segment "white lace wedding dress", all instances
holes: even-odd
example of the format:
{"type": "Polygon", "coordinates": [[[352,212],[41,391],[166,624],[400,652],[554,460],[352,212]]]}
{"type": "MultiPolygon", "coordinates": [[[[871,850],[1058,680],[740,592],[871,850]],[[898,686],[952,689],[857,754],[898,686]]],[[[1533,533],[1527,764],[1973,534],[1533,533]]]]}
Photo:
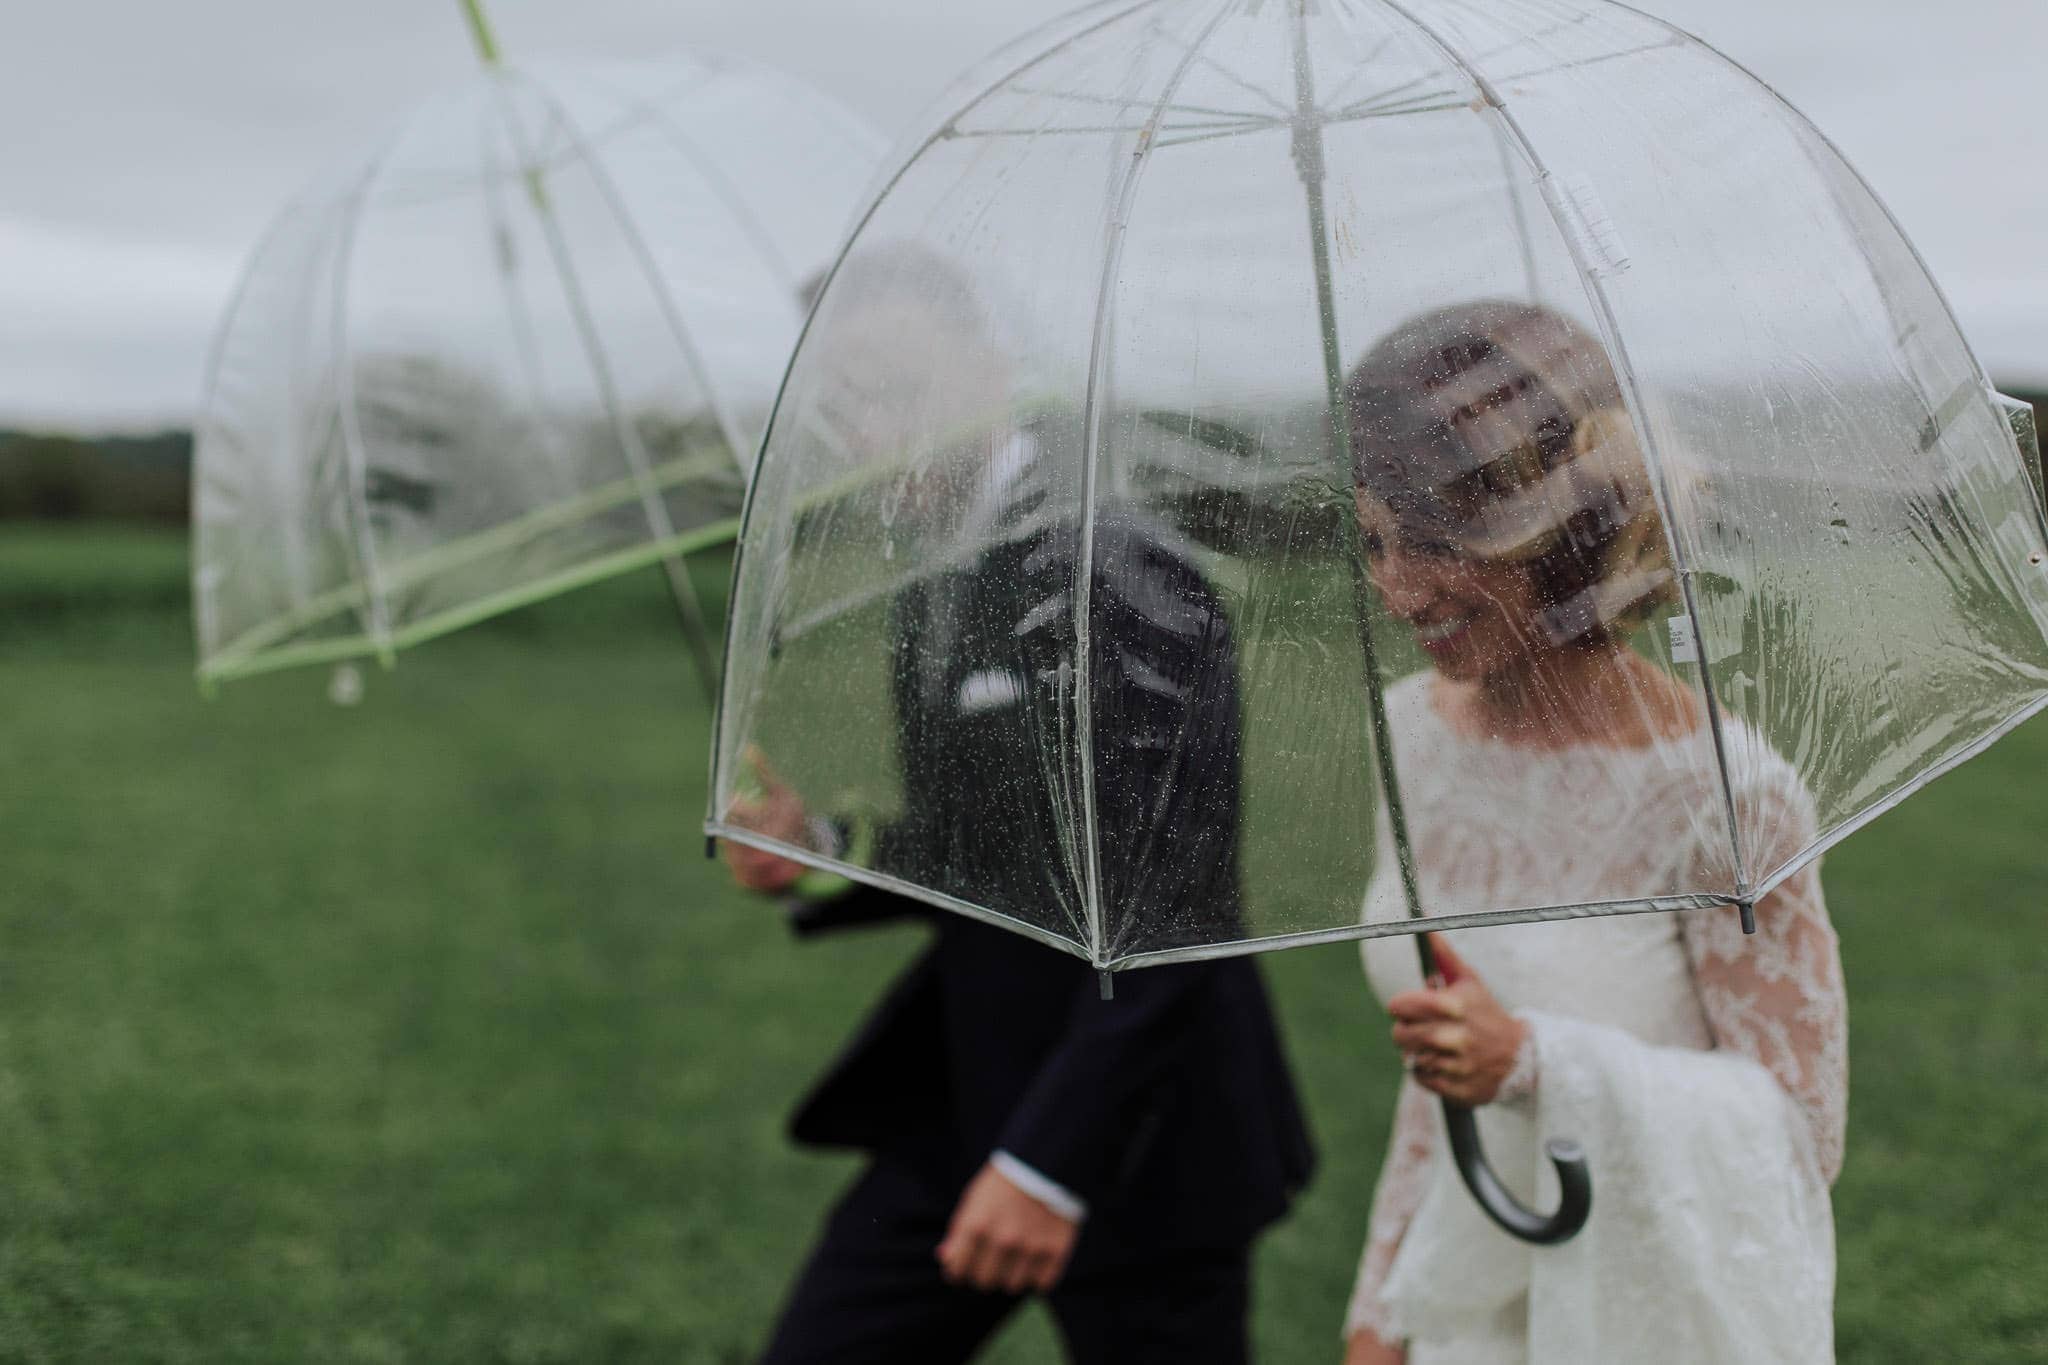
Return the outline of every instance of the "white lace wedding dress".
{"type": "MultiPolygon", "coordinates": [[[[1531,1039],[1500,1099],[1477,1112],[1489,1156],[1504,1181],[1541,1208],[1555,1203],[1540,1139],[1568,1135],[1586,1146],[1594,1181],[1593,1213],[1584,1231],[1561,1247],[1533,1249],[1502,1234],[1477,1211],[1447,1159],[1436,1097],[1405,1080],[1347,1325],[1409,1342],[1409,1365],[1603,1365],[1607,1362],[1803,1362],[1832,1360],[1833,1236],[1826,1191],[1841,1163],[1847,1088],[1846,1009],[1838,956],[1815,867],[1805,868],[1756,908],[1757,934],[1745,937],[1732,907],[1463,930],[1454,946],[1500,1000],[1531,1024],[1531,1039]]],[[[1454,733],[1431,704],[1432,673],[1389,689],[1389,717],[1425,906],[1463,908],[1625,899],[1701,880],[1729,857],[1719,819],[1701,819],[1726,803],[1698,760],[1698,735],[1637,748],[1535,749],[1454,733]]],[[[1813,834],[1812,804],[1794,772],[1751,732],[1729,744],[1735,802],[1745,829],[1773,831],[1756,865],[1799,850],[1813,834]]],[[[1399,936],[1365,943],[1367,973],[1380,1000],[1421,984],[1413,943],[1399,936]]],[[[1369,921],[1406,915],[1384,822],[1379,867],[1364,910],[1369,921]]]]}

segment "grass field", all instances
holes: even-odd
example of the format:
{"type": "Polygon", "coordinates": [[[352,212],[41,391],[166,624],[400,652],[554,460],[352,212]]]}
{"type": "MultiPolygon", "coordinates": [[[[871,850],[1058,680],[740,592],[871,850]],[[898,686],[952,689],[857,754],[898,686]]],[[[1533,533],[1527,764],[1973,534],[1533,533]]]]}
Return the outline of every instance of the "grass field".
{"type": "MultiPolygon", "coordinates": [[[[435,642],[369,682],[362,706],[331,707],[321,671],[254,679],[205,702],[192,689],[181,544],[144,536],[0,529],[0,676],[6,683],[0,791],[0,1361],[746,1361],[847,1162],[794,1152],[780,1137],[783,1114],[917,939],[910,929],[796,947],[762,908],[727,890],[698,838],[707,718],[653,572],[435,642]]],[[[1841,1357],[1848,1362],[2048,1361],[2048,729],[2037,723],[1850,841],[1826,865],[1853,993],[1854,1094],[1849,1165],[1838,1189],[1841,1357]]],[[[1316,1186],[1262,1253],[1256,1334],[1267,1361],[1331,1361],[1379,1156],[1394,1073],[1348,946],[1283,953],[1268,962],[1324,1156],[1316,1186]]],[[[1051,1337],[1034,1315],[1000,1342],[997,1361],[1051,1359],[1051,1337]]]]}

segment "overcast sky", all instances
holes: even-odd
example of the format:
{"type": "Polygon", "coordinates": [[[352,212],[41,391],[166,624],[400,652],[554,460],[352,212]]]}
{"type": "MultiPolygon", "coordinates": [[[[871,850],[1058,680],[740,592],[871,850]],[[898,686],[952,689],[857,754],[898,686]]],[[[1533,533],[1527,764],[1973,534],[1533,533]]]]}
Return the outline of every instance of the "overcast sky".
{"type": "MultiPolygon", "coordinates": [[[[180,0],[72,0],[45,4],[11,3],[0,58],[0,126],[8,129],[0,176],[0,419],[102,427],[190,420],[208,342],[245,254],[268,219],[311,173],[358,151],[405,105],[465,74],[472,56],[455,0],[180,0]]],[[[2048,127],[2048,0],[1637,0],[1638,4],[1700,34],[1773,83],[1829,133],[1881,192],[1928,258],[1987,364],[2007,383],[2048,384],[2048,127]]],[[[1021,30],[1073,6],[1066,0],[492,0],[499,37],[510,54],[642,56],[687,43],[718,47],[781,65],[843,99],[893,137],[962,66],[1021,30]]]]}

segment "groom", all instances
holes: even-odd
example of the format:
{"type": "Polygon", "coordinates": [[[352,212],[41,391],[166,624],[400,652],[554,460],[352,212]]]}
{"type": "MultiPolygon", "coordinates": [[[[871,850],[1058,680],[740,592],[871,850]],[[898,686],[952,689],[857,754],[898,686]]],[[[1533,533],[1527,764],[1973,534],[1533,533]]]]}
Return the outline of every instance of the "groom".
{"type": "MultiPolygon", "coordinates": [[[[1310,1175],[1311,1148],[1257,969],[1243,958],[1155,967],[1121,975],[1109,1000],[1086,963],[1017,935],[865,886],[803,914],[815,928],[924,915],[934,936],[800,1108],[791,1130],[799,1142],[866,1150],[871,1162],[837,1205],[785,1305],[765,1362],[942,1362],[967,1360],[1029,1295],[1042,1295],[1076,1363],[1246,1361],[1250,1246],[1310,1175]]],[[[1062,708],[1032,704],[1028,690],[1074,670],[1070,594],[1082,549],[1074,517],[1053,512],[1040,447],[1071,436],[1038,425],[952,463],[947,515],[983,523],[979,557],[901,590],[891,612],[904,815],[869,839],[822,819],[762,764],[762,794],[733,817],[780,841],[847,858],[846,843],[870,843],[876,867],[933,858],[990,904],[1055,905],[1057,820],[1035,761],[1072,743],[1046,731],[1062,708]]],[[[1101,899],[1210,942],[1229,938],[1240,916],[1238,704],[1234,647],[1221,605],[1169,531],[1130,515],[1100,515],[1090,558],[1091,679],[1095,720],[1101,899]]],[[[727,845],[737,880],[762,892],[784,892],[804,869],[769,852],[727,845]]],[[[962,326],[959,312],[920,319],[920,327],[962,326]]]]}

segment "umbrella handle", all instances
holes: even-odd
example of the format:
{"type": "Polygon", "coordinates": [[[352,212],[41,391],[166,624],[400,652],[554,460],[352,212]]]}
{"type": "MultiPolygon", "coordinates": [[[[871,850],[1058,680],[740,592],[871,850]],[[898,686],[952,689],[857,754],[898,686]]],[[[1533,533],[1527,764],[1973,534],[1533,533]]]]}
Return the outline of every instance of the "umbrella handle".
{"type": "Polygon", "coordinates": [[[1495,1175],[1482,1152],[1474,1110],[1447,1100],[1442,1103],[1454,1160],[1462,1179],[1475,1200],[1495,1223],[1515,1238],[1536,1245],[1556,1245],[1571,1239],[1584,1225],[1591,1209],[1592,1185],[1584,1151],[1576,1141],[1552,1138],[1544,1147],[1556,1173],[1562,1194],[1557,1210],[1546,1215],[1527,1208],[1495,1175]]]}

